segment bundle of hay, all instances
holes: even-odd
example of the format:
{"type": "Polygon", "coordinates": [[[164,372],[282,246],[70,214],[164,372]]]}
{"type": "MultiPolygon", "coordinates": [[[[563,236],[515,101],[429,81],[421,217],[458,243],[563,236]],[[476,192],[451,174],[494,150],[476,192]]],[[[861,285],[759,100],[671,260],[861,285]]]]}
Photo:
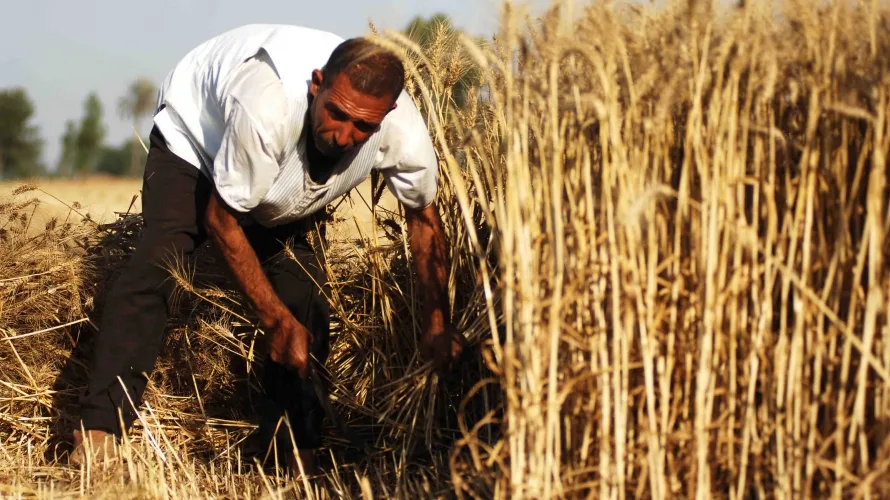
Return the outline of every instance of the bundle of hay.
{"type": "Polygon", "coordinates": [[[0,334],[4,340],[0,344],[0,363],[2,367],[2,399],[0,431],[7,439],[18,439],[25,447],[9,446],[4,458],[9,466],[21,463],[22,455],[36,452],[32,445],[46,442],[56,408],[56,394],[51,390],[57,374],[68,357],[76,340],[76,330],[90,320],[87,315],[92,303],[91,290],[97,274],[86,248],[95,226],[74,216],[64,220],[50,219],[41,232],[32,230],[33,215],[39,207],[31,186],[24,186],[14,191],[10,198],[0,201],[0,334]]]}

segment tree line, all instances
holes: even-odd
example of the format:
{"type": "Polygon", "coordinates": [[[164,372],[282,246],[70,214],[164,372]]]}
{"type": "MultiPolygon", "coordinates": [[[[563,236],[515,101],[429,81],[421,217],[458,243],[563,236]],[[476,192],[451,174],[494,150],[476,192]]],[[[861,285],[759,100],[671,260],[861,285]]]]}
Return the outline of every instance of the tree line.
{"type": "MultiPolygon", "coordinates": [[[[140,175],[146,154],[142,144],[134,137],[117,146],[108,145],[105,141],[107,129],[103,121],[105,111],[102,103],[95,93],[90,93],[83,102],[83,115],[78,120],[68,120],[61,139],[61,155],[55,170],[50,170],[41,160],[45,141],[39,135],[38,128],[31,123],[35,112],[34,105],[25,88],[0,89],[0,180],[29,177],[52,176],[80,177],[94,174],[123,175],[140,175]]],[[[118,112],[121,117],[133,120],[135,130],[139,130],[143,119],[153,113],[158,88],[148,79],[139,79],[130,86],[127,94],[118,102],[118,112]]]]}
{"type": "MultiPolygon", "coordinates": [[[[96,174],[140,176],[146,156],[143,144],[147,145],[147,138],[138,139],[131,133],[131,138],[116,146],[106,144],[107,127],[103,122],[105,107],[95,92],[91,93],[83,100],[81,117],[66,121],[65,131],[60,139],[61,155],[54,169],[49,169],[41,160],[45,143],[36,126],[31,123],[34,117],[35,107],[25,88],[0,89],[0,180],[29,177],[54,176],[81,177],[96,174]]],[[[144,120],[152,115],[156,105],[157,87],[150,79],[140,78],[133,82],[117,104],[117,113],[121,117],[132,121],[135,130],[139,131],[144,120]]],[[[456,29],[447,16],[437,14],[428,18],[416,17],[405,28],[404,33],[426,50],[434,40],[438,32],[453,33],[456,29]]],[[[468,74],[463,76],[455,87],[459,91],[454,97],[459,106],[466,99],[465,91],[478,75],[468,74]]]]}

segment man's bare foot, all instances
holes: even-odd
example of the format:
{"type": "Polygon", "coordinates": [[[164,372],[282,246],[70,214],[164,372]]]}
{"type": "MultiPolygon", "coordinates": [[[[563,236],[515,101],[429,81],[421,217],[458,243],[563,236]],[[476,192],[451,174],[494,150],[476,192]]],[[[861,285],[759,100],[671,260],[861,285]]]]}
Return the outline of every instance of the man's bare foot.
{"type": "Polygon", "coordinates": [[[116,463],[120,458],[115,436],[104,431],[98,430],[89,430],[85,431],[85,435],[78,430],[74,430],[74,448],[69,457],[69,464],[76,466],[84,465],[89,458],[94,464],[109,465],[116,463]]]}
{"type": "Polygon", "coordinates": [[[302,469],[308,478],[316,475],[320,472],[316,463],[315,449],[301,449],[295,454],[289,454],[287,460],[288,472],[295,478],[301,477],[301,473],[300,466],[297,462],[297,455],[302,465],[302,469]]]}

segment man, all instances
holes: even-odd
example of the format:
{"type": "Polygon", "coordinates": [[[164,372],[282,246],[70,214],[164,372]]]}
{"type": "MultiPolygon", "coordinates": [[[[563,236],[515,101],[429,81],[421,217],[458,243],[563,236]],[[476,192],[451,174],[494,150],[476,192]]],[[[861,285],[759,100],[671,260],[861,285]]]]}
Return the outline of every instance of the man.
{"type": "MultiPolygon", "coordinates": [[[[422,355],[441,369],[448,369],[461,352],[461,338],[448,319],[444,233],[433,201],[437,190],[437,159],[422,116],[404,91],[404,69],[398,57],[361,38],[344,40],[330,33],[295,26],[251,25],[231,30],[199,45],[179,62],[161,86],[143,182],[144,235],[107,297],[87,391],[82,400],[81,424],[86,434],[75,431],[74,461],[115,458],[109,448],[137,417],[129,398],[138,405],[161,347],[174,286],[164,266],[188,255],[207,238],[218,247],[239,287],[250,301],[270,344],[263,385],[266,398],[261,426],[264,436],[286,414],[290,421],[304,470],[314,471],[314,450],[319,446],[322,412],[307,373],[311,353],[323,364],[328,352],[329,305],[316,284],[325,281],[317,253],[306,240],[314,214],[367,178],[372,169],[379,169],[389,189],[405,208],[410,244],[425,302],[422,355]],[[281,252],[290,243],[297,262],[281,252]]],[[[288,463],[296,468],[296,457],[290,455],[288,463]]]]}

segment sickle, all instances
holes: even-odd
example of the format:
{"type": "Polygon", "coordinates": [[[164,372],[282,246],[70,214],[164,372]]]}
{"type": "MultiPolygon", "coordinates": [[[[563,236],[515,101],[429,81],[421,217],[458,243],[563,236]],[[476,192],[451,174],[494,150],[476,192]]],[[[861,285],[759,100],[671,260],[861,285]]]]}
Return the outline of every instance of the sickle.
{"type": "Polygon", "coordinates": [[[347,439],[351,445],[367,454],[370,454],[371,448],[366,441],[353,431],[340,416],[333,407],[325,382],[331,378],[324,366],[320,364],[313,355],[312,360],[308,367],[308,378],[314,388],[318,401],[322,406],[327,416],[337,427],[341,435],[347,439]]]}

